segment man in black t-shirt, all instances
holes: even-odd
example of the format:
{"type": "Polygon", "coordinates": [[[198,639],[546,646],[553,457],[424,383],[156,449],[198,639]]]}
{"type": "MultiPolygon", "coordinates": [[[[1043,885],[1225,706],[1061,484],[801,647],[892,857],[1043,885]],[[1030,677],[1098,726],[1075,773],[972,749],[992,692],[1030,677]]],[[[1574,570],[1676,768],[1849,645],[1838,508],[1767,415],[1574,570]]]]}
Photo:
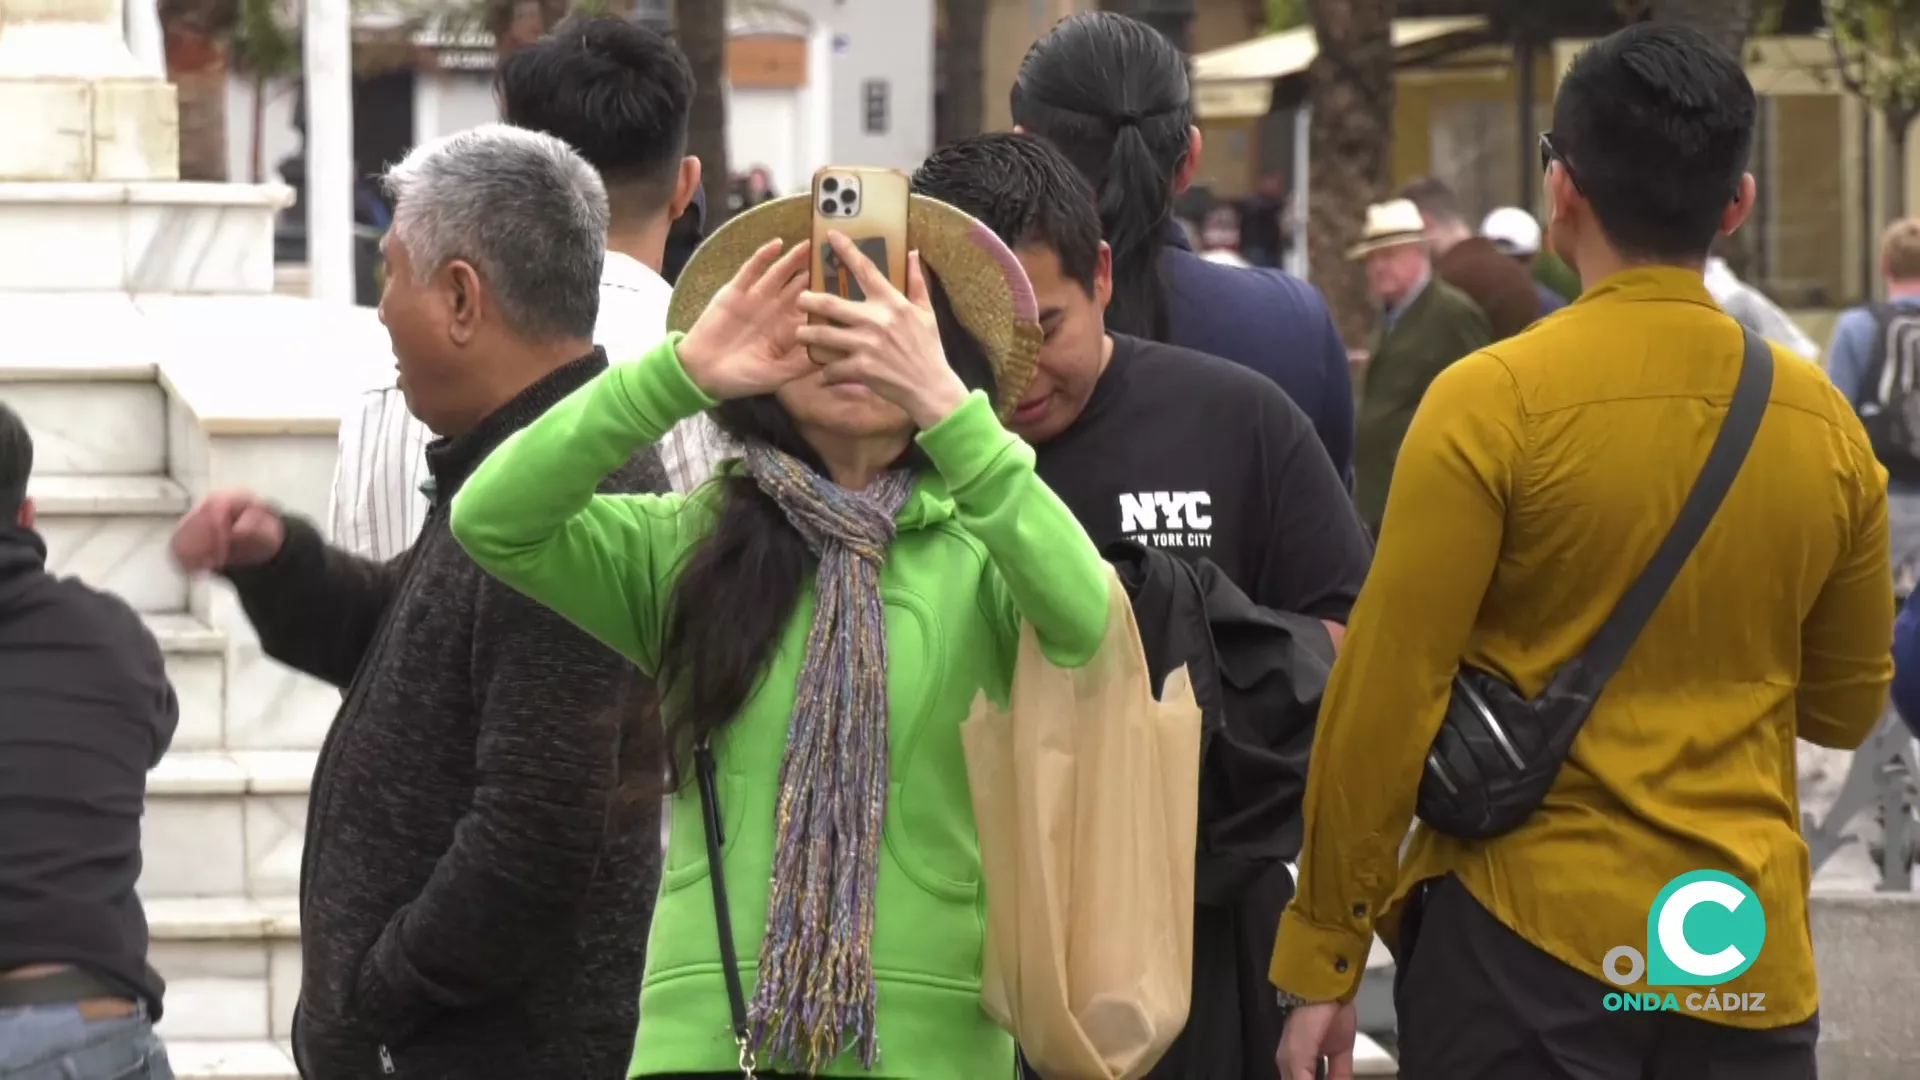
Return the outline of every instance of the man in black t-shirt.
{"type": "Polygon", "coordinates": [[[1343,485],[1306,415],[1272,381],[1229,361],[1164,344],[1105,332],[1104,311],[1111,294],[1110,257],[1089,188],[1067,160],[1042,141],[1022,134],[991,134],[954,142],[935,151],[914,175],[914,191],[954,205],[978,218],[1013,248],[1034,287],[1046,336],[1036,378],[1009,425],[1037,449],[1039,473],[1100,545],[1127,538],[1191,559],[1208,558],[1256,602],[1266,607],[1318,617],[1338,628],[1344,624],[1369,566],[1372,545],[1343,485]]]}
{"type": "MultiPolygon", "coordinates": [[[[1012,247],[1033,285],[1045,336],[1034,381],[1010,421],[1012,429],[1036,447],[1038,472],[1099,544],[1129,538],[1190,560],[1209,559],[1259,605],[1322,619],[1337,644],[1371,560],[1371,542],[1340,477],[1307,416],[1273,381],[1238,364],[1181,348],[1106,332],[1103,314],[1111,295],[1111,260],[1090,189],[1068,161],[1036,137],[997,133],[960,141],[937,150],[914,175],[914,190],[957,206],[980,220],[1012,247]]],[[[1202,905],[1195,912],[1195,1000],[1221,1004],[1199,1009],[1148,1080],[1265,1070],[1284,1021],[1265,978],[1281,910],[1292,889],[1285,867],[1272,866],[1228,904],[1202,905]]]]}

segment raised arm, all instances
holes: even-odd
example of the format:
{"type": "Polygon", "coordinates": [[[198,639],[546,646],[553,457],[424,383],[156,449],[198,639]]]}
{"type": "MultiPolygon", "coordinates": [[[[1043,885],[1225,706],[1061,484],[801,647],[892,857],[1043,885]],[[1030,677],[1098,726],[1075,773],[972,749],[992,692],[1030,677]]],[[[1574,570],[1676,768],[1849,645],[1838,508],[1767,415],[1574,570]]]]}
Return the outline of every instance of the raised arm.
{"type": "Polygon", "coordinates": [[[660,626],[674,561],[684,542],[680,495],[599,495],[595,488],[639,449],[656,442],[676,423],[714,404],[688,377],[676,357],[679,334],[664,339],[637,362],[618,364],[562,401],[493,452],[457,494],[452,509],[451,530],[476,563],[503,582],[548,607],[652,674],[655,669],[660,626]]]}
{"type": "Polygon", "coordinates": [[[681,554],[704,530],[704,515],[682,512],[682,496],[598,496],[596,486],[638,449],[658,442],[675,424],[725,399],[766,394],[814,368],[795,344],[793,296],[806,284],[805,243],[782,255],[777,242],[762,247],[712,299],[689,333],[668,335],[635,363],[620,363],[558,404],[491,454],[454,500],[452,532],[477,563],[505,583],[546,605],[639,665],[649,675],[657,674],[658,649],[671,582],[681,554]]]}
{"type": "Polygon", "coordinates": [[[1088,662],[1101,643],[1107,623],[1109,594],[1106,565],[1092,541],[1064,503],[1042,482],[1034,470],[1035,451],[1000,425],[984,393],[974,392],[918,437],[919,444],[946,481],[961,524],[986,547],[993,562],[986,577],[987,603],[1010,650],[1017,644],[1022,619],[1032,623],[1044,653],[1057,664],[1074,668],[1088,662]]]}
{"type": "Polygon", "coordinates": [[[253,565],[230,563],[220,570],[233,585],[267,656],[344,690],[351,681],[385,616],[407,552],[383,564],[329,545],[313,524],[292,514],[278,516],[283,538],[269,560],[253,565]]]}
{"type": "Polygon", "coordinates": [[[1046,656],[1062,666],[1077,667],[1091,659],[1104,637],[1109,596],[1106,565],[1075,517],[1035,474],[1033,450],[1000,425],[984,392],[968,391],[948,361],[917,252],[908,257],[907,294],[898,293],[868,258],[839,233],[829,234],[837,256],[855,273],[868,299],[859,303],[828,294],[805,293],[798,306],[819,321],[799,328],[796,335],[803,344],[831,350],[842,358],[827,364],[829,381],[859,381],[904,410],[920,432],[917,440],[947,483],[960,523],[986,547],[994,565],[986,577],[989,614],[998,620],[1010,653],[1016,648],[1022,619],[1032,623],[1046,656]]]}

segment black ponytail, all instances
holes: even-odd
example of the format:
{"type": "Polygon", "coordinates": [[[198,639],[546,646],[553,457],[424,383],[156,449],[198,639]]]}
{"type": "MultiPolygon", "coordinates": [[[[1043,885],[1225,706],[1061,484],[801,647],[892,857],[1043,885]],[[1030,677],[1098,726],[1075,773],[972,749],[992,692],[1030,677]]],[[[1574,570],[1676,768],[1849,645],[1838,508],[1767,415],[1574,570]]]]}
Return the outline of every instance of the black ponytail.
{"type": "MultiPolygon", "coordinates": [[[[746,475],[728,475],[713,480],[720,488],[714,527],[688,556],[670,596],[657,671],[657,695],[631,698],[621,716],[623,797],[630,802],[657,794],[663,756],[670,786],[677,789],[689,779],[694,749],[730,726],[753,695],[793,616],[817,560],[777,503],[746,475]]],[[[825,466],[772,395],[724,402],[712,415],[720,428],[740,443],[765,445],[790,454],[822,474],[825,466]]],[[[929,272],[929,288],[950,365],[969,388],[994,393],[994,381],[983,351],[957,320],[937,279],[929,272]]],[[[911,444],[897,465],[926,467],[917,447],[911,444]]]]}
{"type": "Polygon", "coordinates": [[[1136,20],[1109,12],[1092,12],[1067,18],[1033,45],[1023,61],[1011,95],[1012,118],[1021,128],[1054,144],[1096,188],[1104,238],[1112,250],[1114,287],[1105,322],[1110,330],[1165,341],[1168,335],[1167,300],[1160,262],[1171,222],[1175,177],[1188,161],[1193,120],[1186,63],[1176,47],[1156,30],[1136,20]]]}

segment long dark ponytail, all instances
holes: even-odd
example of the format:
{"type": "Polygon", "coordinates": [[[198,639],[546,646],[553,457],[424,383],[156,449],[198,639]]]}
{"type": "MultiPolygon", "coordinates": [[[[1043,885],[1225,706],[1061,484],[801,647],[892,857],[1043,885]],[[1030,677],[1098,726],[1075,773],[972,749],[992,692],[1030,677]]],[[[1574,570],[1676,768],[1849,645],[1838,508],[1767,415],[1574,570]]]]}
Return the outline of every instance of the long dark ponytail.
{"type": "Polygon", "coordinates": [[[1188,160],[1193,114],[1185,59],[1168,39],[1145,23],[1110,12],[1089,12],[1064,19],[1028,50],[1011,92],[1011,115],[1019,127],[1056,145],[1096,189],[1104,237],[1112,250],[1114,289],[1106,320],[1108,329],[1162,341],[1168,337],[1166,294],[1160,264],[1172,210],[1175,177],[1188,160]]]}
{"type": "MultiPolygon", "coordinates": [[[[751,698],[793,616],[816,560],[776,502],[750,478],[739,474],[715,478],[722,487],[713,528],[688,556],[669,600],[654,695],[629,700],[623,718],[622,783],[630,800],[659,794],[659,756],[665,754],[670,786],[678,788],[689,778],[694,749],[730,725],[751,698]]],[[[789,453],[822,474],[826,467],[773,396],[724,402],[713,414],[718,425],[738,442],[762,444],[789,453]]],[[[949,362],[967,387],[994,393],[993,375],[983,351],[958,322],[939,283],[929,273],[929,288],[949,362]]],[[[917,448],[911,444],[899,464],[925,467],[917,448]]]]}

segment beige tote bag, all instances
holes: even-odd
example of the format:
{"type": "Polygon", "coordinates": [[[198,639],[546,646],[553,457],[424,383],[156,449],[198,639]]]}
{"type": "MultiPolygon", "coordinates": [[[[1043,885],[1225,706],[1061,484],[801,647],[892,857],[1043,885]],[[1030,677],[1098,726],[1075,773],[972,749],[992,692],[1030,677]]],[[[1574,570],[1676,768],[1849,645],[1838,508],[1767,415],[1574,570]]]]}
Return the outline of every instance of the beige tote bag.
{"type": "Polygon", "coordinates": [[[1186,1024],[1191,994],[1192,932],[1201,716],[1184,667],[1167,678],[1162,701],[1156,701],[1129,598],[1117,577],[1109,574],[1110,615],[1104,644],[1090,664],[1073,671],[1048,662],[1030,625],[1023,628],[1008,711],[979,698],[961,731],[980,840],[988,912],[982,1002],[987,1012],[1017,1037],[1030,1066],[1046,1080],[1118,1080],[1141,1077],[1157,1062],[1186,1024]]]}

